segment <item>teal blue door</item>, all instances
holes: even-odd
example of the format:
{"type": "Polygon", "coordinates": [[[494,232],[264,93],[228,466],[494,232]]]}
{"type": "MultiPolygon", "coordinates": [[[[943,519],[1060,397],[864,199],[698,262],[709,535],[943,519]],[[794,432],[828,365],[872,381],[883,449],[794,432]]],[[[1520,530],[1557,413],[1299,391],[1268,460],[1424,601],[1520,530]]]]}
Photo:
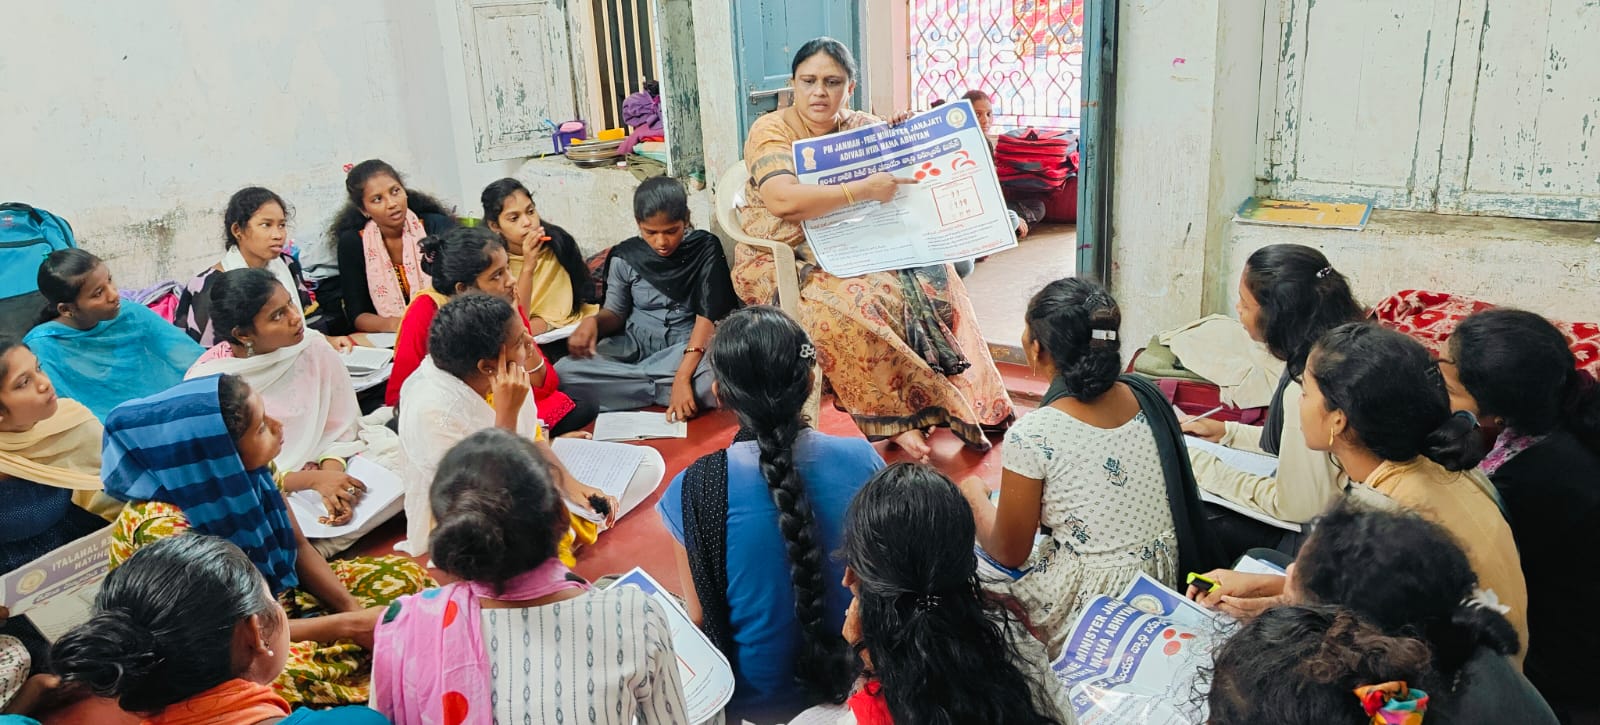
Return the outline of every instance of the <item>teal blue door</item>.
{"type": "Polygon", "coordinates": [[[858,0],[734,0],[734,39],[739,87],[740,140],[741,148],[750,124],[761,115],[791,103],[788,87],[793,54],[806,42],[820,36],[829,36],[841,41],[860,57],[858,0]]]}

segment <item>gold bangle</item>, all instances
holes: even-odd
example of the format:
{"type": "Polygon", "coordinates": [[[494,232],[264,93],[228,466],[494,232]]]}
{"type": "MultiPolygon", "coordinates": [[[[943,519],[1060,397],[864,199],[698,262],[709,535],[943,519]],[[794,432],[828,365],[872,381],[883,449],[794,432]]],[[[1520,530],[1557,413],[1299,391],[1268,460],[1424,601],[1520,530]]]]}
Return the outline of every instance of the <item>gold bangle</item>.
{"type": "Polygon", "coordinates": [[[856,203],[856,201],[852,193],[848,187],[848,182],[840,185],[843,191],[848,205],[852,205],[856,203]]]}

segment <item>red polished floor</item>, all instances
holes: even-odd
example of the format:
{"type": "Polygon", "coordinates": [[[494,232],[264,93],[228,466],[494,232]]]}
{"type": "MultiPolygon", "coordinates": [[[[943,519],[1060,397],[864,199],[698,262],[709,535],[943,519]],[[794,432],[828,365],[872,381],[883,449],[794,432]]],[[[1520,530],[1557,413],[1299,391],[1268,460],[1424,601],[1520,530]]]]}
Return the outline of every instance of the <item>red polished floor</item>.
{"type": "MultiPolygon", "coordinates": [[[[682,595],[681,579],[674,556],[673,541],[653,509],[666,485],[660,488],[591,546],[579,551],[577,571],[591,580],[641,567],[670,591],[682,595]]],[[[690,421],[688,438],[642,442],[662,453],[670,479],[701,456],[729,445],[738,428],[735,416],[728,411],[715,411],[690,421]]],[[[931,464],[953,479],[976,475],[997,488],[1001,469],[999,444],[986,454],[967,449],[949,430],[938,430],[931,438],[931,464]]],[[[110,701],[96,700],[81,703],[45,719],[46,725],[138,723],[138,719],[121,712],[110,701]]],[[[1028,412],[1045,389],[1045,382],[1031,376],[1023,366],[999,365],[1020,414],[1028,412]]],[[[394,554],[393,546],[404,537],[404,520],[398,518],[376,529],[345,555],[394,554]]],[[[833,435],[862,437],[849,416],[833,407],[831,398],[824,401],[820,430],[833,435]]],[[[880,443],[878,449],[890,463],[902,459],[900,452],[880,443]]],[[[441,571],[431,570],[435,577],[448,579],[441,571]]],[[[424,556],[417,561],[425,566],[428,562],[424,556]]]]}

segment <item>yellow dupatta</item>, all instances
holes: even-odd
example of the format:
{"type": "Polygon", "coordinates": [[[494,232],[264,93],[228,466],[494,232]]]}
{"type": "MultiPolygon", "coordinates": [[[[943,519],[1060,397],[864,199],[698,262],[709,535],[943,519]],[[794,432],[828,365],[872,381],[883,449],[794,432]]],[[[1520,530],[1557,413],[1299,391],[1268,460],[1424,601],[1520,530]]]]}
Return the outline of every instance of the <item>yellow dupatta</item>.
{"type": "MultiPolygon", "coordinates": [[[[411,301],[407,306],[406,311],[409,312],[411,306],[416,304],[425,297],[430,298],[434,301],[436,308],[441,308],[447,303],[450,298],[438,292],[431,287],[428,287],[417,293],[413,297],[411,301]]],[[[406,322],[410,317],[409,313],[401,315],[401,321],[395,332],[397,341],[402,337],[406,322]]]]}
{"type": "Polygon", "coordinates": [[[56,414],[24,432],[0,432],[0,475],[40,484],[74,491],[73,503],[102,516],[115,516],[123,504],[103,495],[103,484],[100,476],[103,427],[89,408],[74,400],[61,398],[56,414]]]}

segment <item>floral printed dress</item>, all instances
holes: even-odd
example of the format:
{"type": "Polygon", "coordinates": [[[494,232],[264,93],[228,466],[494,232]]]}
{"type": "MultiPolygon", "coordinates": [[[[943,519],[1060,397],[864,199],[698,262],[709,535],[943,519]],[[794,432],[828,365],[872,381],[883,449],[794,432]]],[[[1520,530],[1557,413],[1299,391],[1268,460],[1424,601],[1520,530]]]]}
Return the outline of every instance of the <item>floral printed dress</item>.
{"type": "Polygon", "coordinates": [[[1141,571],[1162,582],[1176,579],[1178,564],[1177,542],[1167,489],[1154,434],[1142,411],[1118,428],[1106,429],[1093,426],[1049,405],[1022,418],[1007,432],[1002,454],[1004,469],[1043,482],[1040,523],[1051,535],[1040,541],[1026,565],[1032,568],[1021,579],[987,585],[1015,597],[1026,610],[1033,629],[1045,638],[1050,656],[1059,655],[1069,625],[1089,599],[1099,595],[1117,596],[1141,571]]]}
{"type": "MultiPolygon", "coordinates": [[[[773,175],[794,173],[793,143],[808,136],[782,112],[767,114],[753,123],[744,152],[751,177],[739,215],[744,232],[795,247],[800,283],[799,320],[817,346],[817,361],[838,402],[870,440],[888,438],[913,429],[946,426],[973,449],[989,450],[983,429],[1005,426],[1013,417],[1012,403],[979,328],[965,285],[947,264],[915,271],[916,285],[908,285],[903,274],[884,272],[849,278],[834,277],[817,266],[801,225],[781,219],[768,210],[758,188],[773,175]]],[[[771,304],[776,296],[774,257],[766,251],[738,245],[731,273],[736,294],[747,304],[771,304]]],[[[841,131],[880,122],[868,113],[844,111],[838,126],[841,131]]]]}
{"type": "MultiPolygon", "coordinates": [[[[323,706],[366,703],[368,699],[371,653],[350,641],[326,644],[310,641],[292,642],[284,671],[272,684],[274,690],[295,707],[307,705],[323,706]]],[[[329,566],[340,581],[364,607],[383,606],[399,598],[437,585],[423,568],[405,557],[383,556],[328,560],[329,566]]],[[[141,547],[167,537],[183,534],[191,527],[182,509],[167,503],[150,501],[129,503],[115,523],[110,544],[110,566],[118,567],[141,547]]],[[[289,589],[278,596],[289,618],[309,617],[324,613],[316,599],[302,590],[289,589]]]]}

